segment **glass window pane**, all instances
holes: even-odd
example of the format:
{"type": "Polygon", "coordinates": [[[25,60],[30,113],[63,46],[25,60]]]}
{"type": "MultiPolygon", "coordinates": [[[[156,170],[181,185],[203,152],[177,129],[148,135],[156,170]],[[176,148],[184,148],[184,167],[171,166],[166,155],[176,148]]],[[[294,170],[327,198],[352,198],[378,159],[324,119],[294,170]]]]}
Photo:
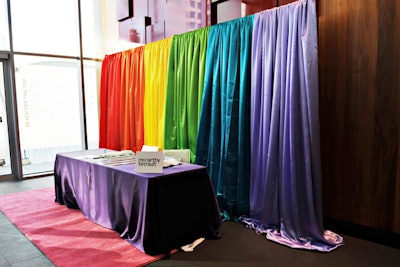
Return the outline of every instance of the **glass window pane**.
{"type": "Polygon", "coordinates": [[[7,1],[5,0],[0,0],[0,50],[4,50],[8,51],[9,49],[9,36],[8,25],[7,6],[7,1]]]}
{"type": "Polygon", "coordinates": [[[77,2],[69,0],[38,0],[34,1],[30,0],[21,0],[17,1],[11,1],[11,12],[14,50],[17,52],[25,52],[64,55],[75,56],[79,56],[79,32],[78,21],[77,2]]]}
{"type": "Polygon", "coordinates": [[[15,67],[18,115],[20,135],[21,151],[24,165],[23,170],[24,175],[44,172],[53,170],[55,155],[60,152],[82,150],[82,118],[81,120],[82,108],[80,78],[80,65],[78,60],[28,56],[15,56],[15,67]]]}
{"type": "Polygon", "coordinates": [[[86,117],[86,122],[88,145],[88,149],[93,149],[98,148],[99,142],[99,114],[98,103],[99,95],[98,95],[100,84],[101,62],[91,61],[86,60],[84,63],[84,75],[85,95],[86,117]]]}
{"type": "Polygon", "coordinates": [[[101,39],[102,33],[107,31],[103,30],[102,31],[101,10],[101,1],[91,0],[81,1],[82,29],[82,37],[83,53],[84,57],[89,57],[93,58],[97,57],[101,57],[102,45],[101,39]]]}

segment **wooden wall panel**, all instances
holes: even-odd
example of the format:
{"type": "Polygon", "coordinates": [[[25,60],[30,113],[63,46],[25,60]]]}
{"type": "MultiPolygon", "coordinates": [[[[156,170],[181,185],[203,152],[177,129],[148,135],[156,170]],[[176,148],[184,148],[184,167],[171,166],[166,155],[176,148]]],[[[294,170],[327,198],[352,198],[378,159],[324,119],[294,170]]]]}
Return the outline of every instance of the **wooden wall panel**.
{"type": "Polygon", "coordinates": [[[245,11],[244,9],[245,14],[241,14],[246,16],[252,14],[268,9],[278,6],[277,1],[278,0],[260,0],[246,1],[242,0],[242,2],[245,6],[245,11]]]}
{"type": "MultiPolygon", "coordinates": [[[[398,146],[397,163],[397,169],[395,190],[394,205],[394,213],[393,228],[394,232],[400,233],[400,131],[399,129],[397,148],[398,146]]],[[[400,32],[397,27],[394,33],[394,58],[396,62],[393,67],[393,71],[397,71],[399,74],[400,65],[399,67],[400,61],[400,32]]],[[[394,20],[394,25],[400,25],[400,1],[394,1],[395,3],[394,9],[396,14],[394,20]]],[[[400,75],[396,75],[397,80],[395,82],[395,90],[397,90],[397,99],[398,113],[400,113],[400,95],[399,91],[400,85],[400,75]]],[[[400,120],[398,117],[398,121],[400,120]]]]}
{"type": "Polygon", "coordinates": [[[324,205],[324,215],[330,218],[390,231],[399,231],[398,218],[398,211],[394,209],[399,206],[398,188],[399,184],[399,140],[400,111],[398,69],[400,60],[398,52],[399,38],[395,26],[399,19],[398,1],[384,0],[318,0],[320,94],[321,151],[324,205]]]}
{"type": "MultiPolygon", "coordinates": [[[[317,0],[318,11],[320,108],[322,180],[323,184],[322,192],[325,217],[354,224],[400,233],[400,68],[400,32],[398,28],[400,24],[400,1],[386,0],[317,0]]],[[[147,7],[136,5],[134,9],[135,15],[143,16],[151,13],[158,24],[153,21],[153,26],[158,25],[158,37],[162,37],[164,15],[155,0],[147,0],[153,11],[148,11],[147,7]]],[[[295,1],[291,0],[269,0],[262,3],[258,0],[242,0],[249,5],[253,5],[253,13],[262,11],[265,5],[282,5],[295,1]]],[[[134,0],[134,4],[147,2],[134,0]]]]}
{"type": "Polygon", "coordinates": [[[288,4],[297,1],[295,0],[277,0],[277,6],[280,6],[288,4]]]}
{"type": "Polygon", "coordinates": [[[378,204],[382,203],[381,208],[377,211],[373,212],[373,221],[381,228],[389,228],[393,223],[395,209],[396,179],[398,164],[399,139],[400,111],[399,93],[400,87],[398,81],[400,62],[398,52],[400,43],[397,35],[397,41],[395,35],[399,33],[398,23],[399,19],[395,16],[400,16],[398,7],[400,1],[378,1],[378,16],[377,69],[376,92],[375,103],[376,107],[374,120],[375,132],[373,147],[374,158],[372,166],[374,178],[383,177],[387,179],[378,179],[374,181],[373,186],[376,190],[378,197],[378,204]],[[384,225],[380,225],[381,217],[387,216],[388,213],[390,216],[384,225]]]}

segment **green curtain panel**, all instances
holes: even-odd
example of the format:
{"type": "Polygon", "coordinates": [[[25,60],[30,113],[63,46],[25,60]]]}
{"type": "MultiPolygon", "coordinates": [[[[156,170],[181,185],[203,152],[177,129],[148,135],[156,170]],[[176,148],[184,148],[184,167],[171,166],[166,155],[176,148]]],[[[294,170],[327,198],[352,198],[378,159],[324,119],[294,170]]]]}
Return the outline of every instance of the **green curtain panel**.
{"type": "Polygon", "coordinates": [[[196,146],[204,81],[204,75],[209,27],[200,29],[180,35],[175,35],[172,40],[168,70],[165,123],[164,148],[169,149],[190,149],[191,153],[191,162],[195,161],[196,146]]]}
{"type": "Polygon", "coordinates": [[[249,181],[250,159],[250,113],[251,71],[251,56],[253,21],[253,15],[216,25],[210,28],[206,57],[206,64],[202,105],[196,151],[196,163],[207,167],[215,189],[224,220],[237,219],[240,215],[249,214],[249,181]]]}

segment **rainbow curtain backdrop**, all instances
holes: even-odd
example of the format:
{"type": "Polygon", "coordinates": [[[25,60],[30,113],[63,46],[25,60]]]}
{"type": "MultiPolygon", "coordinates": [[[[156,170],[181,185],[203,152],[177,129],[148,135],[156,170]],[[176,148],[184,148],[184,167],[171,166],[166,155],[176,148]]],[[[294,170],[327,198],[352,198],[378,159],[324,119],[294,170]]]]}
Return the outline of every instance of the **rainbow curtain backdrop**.
{"type": "Polygon", "coordinates": [[[144,144],[167,149],[191,149],[190,162],[206,166],[210,175],[223,219],[240,221],[273,241],[296,248],[324,251],[329,251],[344,244],[342,237],[332,232],[324,230],[322,220],[318,101],[318,49],[316,5],[314,0],[300,0],[293,3],[245,17],[168,38],[130,50],[106,56],[103,61],[100,91],[100,147],[117,150],[129,149],[135,152],[140,150],[144,144]]]}

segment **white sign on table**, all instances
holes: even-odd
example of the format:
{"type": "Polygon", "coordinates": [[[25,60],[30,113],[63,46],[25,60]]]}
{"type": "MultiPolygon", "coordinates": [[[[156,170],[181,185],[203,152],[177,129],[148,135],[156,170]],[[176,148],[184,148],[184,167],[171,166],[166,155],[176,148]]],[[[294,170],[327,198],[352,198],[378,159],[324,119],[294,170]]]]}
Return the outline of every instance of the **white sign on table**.
{"type": "Polygon", "coordinates": [[[137,151],[136,154],[136,172],[141,173],[163,173],[163,153],[161,152],[151,152],[137,151]]]}

